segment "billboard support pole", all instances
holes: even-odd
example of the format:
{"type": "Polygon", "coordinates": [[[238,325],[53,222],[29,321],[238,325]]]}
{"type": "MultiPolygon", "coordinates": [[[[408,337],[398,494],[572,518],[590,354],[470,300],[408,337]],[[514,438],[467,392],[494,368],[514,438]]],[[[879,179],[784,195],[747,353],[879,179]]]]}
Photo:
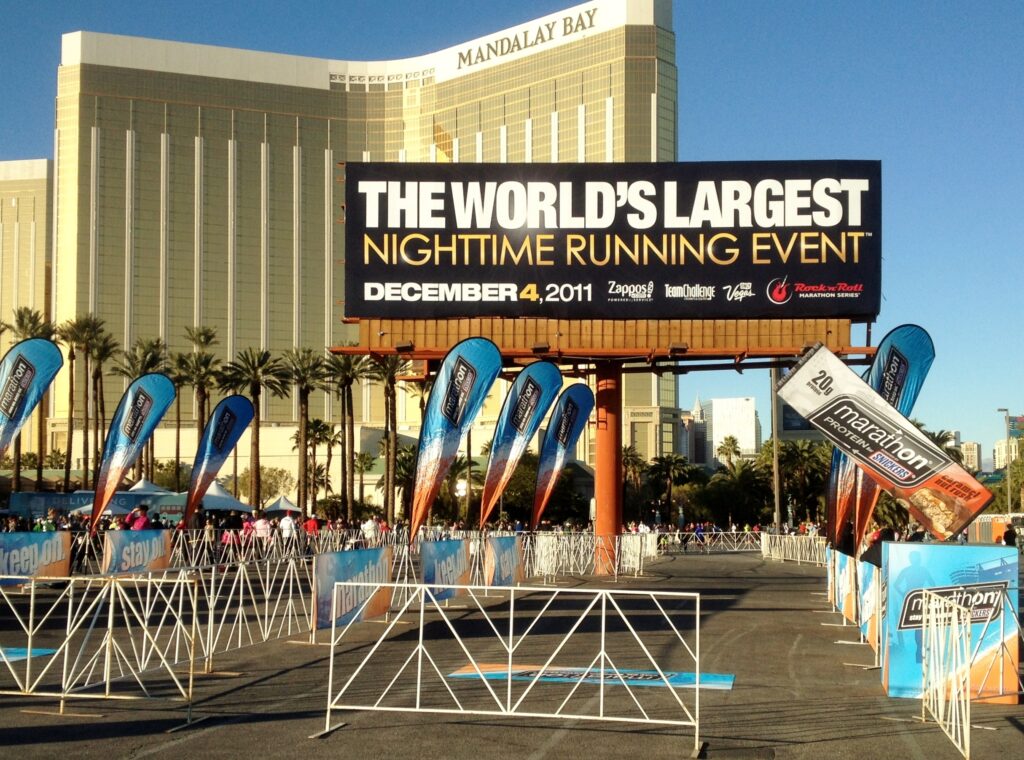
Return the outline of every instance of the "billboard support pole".
{"type": "Polygon", "coordinates": [[[773,520],[776,531],[781,533],[781,483],[779,463],[779,402],[776,392],[776,388],[779,378],[779,371],[777,367],[772,367],[770,371],[772,410],[771,418],[773,450],[773,467],[772,471],[774,502],[774,516],[773,520]]]}
{"type": "Polygon", "coordinates": [[[622,522],[621,476],[622,464],[622,362],[598,362],[596,366],[596,419],[595,492],[596,510],[594,530],[595,536],[595,574],[610,574],[615,566],[615,537],[619,533],[622,522]]]}

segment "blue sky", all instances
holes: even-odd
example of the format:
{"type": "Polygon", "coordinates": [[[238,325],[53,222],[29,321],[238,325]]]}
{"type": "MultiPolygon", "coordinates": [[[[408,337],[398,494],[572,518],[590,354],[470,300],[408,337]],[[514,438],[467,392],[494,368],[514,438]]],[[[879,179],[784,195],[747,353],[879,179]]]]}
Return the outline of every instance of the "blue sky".
{"type": "MultiPolygon", "coordinates": [[[[872,332],[875,343],[893,326],[914,321],[930,331],[938,354],[913,414],[931,429],[959,429],[964,439],[981,442],[986,460],[1004,427],[997,406],[1024,415],[1024,369],[1018,300],[1024,273],[1024,3],[1017,1],[941,2],[675,0],[674,15],[679,75],[679,160],[879,159],[883,167],[883,303],[872,332]]],[[[571,1],[528,0],[512,3],[453,0],[443,3],[353,0],[333,3],[182,1],[161,4],[112,0],[38,0],[28,3],[0,0],[0,44],[4,69],[0,81],[0,160],[51,157],[55,84],[62,33],[81,29],[347,60],[376,60],[414,56],[453,45],[571,6],[571,1]]],[[[769,387],[768,371],[694,373],[681,380],[681,403],[689,407],[694,397],[755,396],[767,432],[769,387]]],[[[853,342],[864,343],[864,327],[857,327],[853,342]]]]}

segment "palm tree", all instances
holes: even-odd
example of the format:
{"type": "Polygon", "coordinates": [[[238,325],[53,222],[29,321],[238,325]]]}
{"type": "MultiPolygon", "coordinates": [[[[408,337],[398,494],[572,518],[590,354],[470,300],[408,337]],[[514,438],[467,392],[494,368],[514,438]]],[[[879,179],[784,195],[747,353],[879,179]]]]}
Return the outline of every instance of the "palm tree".
{"type": "Polygon", "coordinates": [[[722,442],[716,450],[716,456],[724,460],[727,468],[731,469],[733,465],[734,460],[741,456],[741,450],[738,441],[735,436],[729,435],[722,440],[722,442]]]}
{"type": "Polygon", "coordinates": [[[779,449],[779,458],[780,474],[785,490],[795,504],[803,506],[808,518],[825,498],[831,465],[832,449],[831,444],[804,440],[782,442],[779,449]]]}
{"type": "Polygon", "coordinates": [[[673,453],[654,458],[648,471],[648,476],[656,482],[666,484],[665,498],[666,512],[666,518],[670,520],[672,509],[672,490],[674,485],[684,482],[689,469],[686,457],[673,453]]]}
{"type": "Polygon", "coordinates": [[[245,348],[235,359],[224,366],[219,374],[219,385],[222,390],[233,392],[247,392],[254,406],[254,416],[251,428],[251,452],[250,467],[251,479],[249,496],[251,505],[257,506],[261,504],[261,483],[259,447],[261,410],[260,400],[264,389],[277,398],[287,395],[288,372],[280,358],[273,357],[267,349],[245,348]]]}
{"type": "Polygon", "coordinates": [[[283,359],[289,382],[294,386],[298,400],[298,434],[299,470],[298,507],[304,519],[307,515],[308,483],[308,447],[309,397],[312,392],[323,387],[327,377],[324,356],[308,348],[286,350],[283,359]]]}
{"type": "Polygon", "coordinates": [[[630,445],[622,448],[622,462],[624,486],[628,485],[633,487],[634,491],[639,492],[641,485],[642,477],[648,466],[646,462],[634,446],[630,445]]]}
{"type": "Polygon", "coordinates": [[[94,462],[94,478],[97,476],[103,449],[102,435],[105,427],[106,417],[105,397],[103,381],[103,370],[104,364],[115,358],[120,353],[120,345],[112,334],[104,330],[97,338],[90,350],[90,358],[93,366],[92,371],[92,392],[97,405],[97,413],[94,419],[93,440],[94,462]]]}
{"type": "Polygon", "coordinates": [[[386,458],[384,493],[386,518],[389,524],[394,524],[395,514],[396,464],[398,451],[397,442],[397,382],[400,375],[408,373],[410,365],[408,361],[397,355],[381,355],[373,358],[372,379],[382,384],[384,389],[385,409],[385,424],[386,458]]]}
{"type": "Polygon", "coordinates": [[[187,354],[176,352],[168,357],[166,373],[174,385],[175,391],[175,466],[174,484],[175,490],[181,492],[181,469],[180,465],[181,457],[181,409],[182,389],[189,384],[188,363],[187,354]]]}
{"type": "Polygon", "coordinates": [[[311,473],[312,497],[312,503],[315,507],[318,494],[318,484],[323,484],[329,487],[329,454],[328,456],[327,465],[320,465],[325,474],[317,479],[312,477],[317,471],[317,461],[316,452],[318,446],[323,445],[329,446],[334,434],[333,426],[318,417],[310,420],[307,426],[307,444],[309,448],[310,458],[309,468],[311,473]]]}
{"type": "MultiPolygon", "coordinates": [[[[0,336],[7,330],[12,331],[18,341],[31,338],[54,339],[56,331],[55,325],[38,310],[27,307],[20,307],[15,310],[13,323],[0,323],[0,336]]],[[[42,490],[42,475],[46,441],[45,426],[45,398],[40,401],[37,411],[37,440],[38,454],[36,466],[36,478],[35,489],[37,493],[42,490]]],[[[19,433],[14,443],[14,470],[12,484],[12,491],[20,491],[21,469],[21,441],[19,433]]]]}
{"type": "Polygon", "coordinates": [[[70,472],[73,453],[74,409],[74,381],[75,377],[74,366],[77,356],[81,354],[84,364],[84,375],[85,381],[82,394],[83,408],[83,447],[82,488],[88,488],[89,465],[89,446],[88,442],[89,422],[89,381],[91,377],[89,353],[93,344],[103,330],[104,321],[92,314],[85,314],[64,323],[57,328],[57,334],[68,348],[69,376],[68,420],[68,448],[65,463],[64,490],[70,490],[70,472]]]}
{"type": "Polygon", "coordinates": [[[344,431],[341,448],[341,479],[347,519],[351,523],[354,517],[353,511],[355,488],[355,434],[353,386],[360,384],[372,377],[373,364],[367,356],[341,354],[328,357],[328,374],[333,380],[341,408],[341,424],[344,431]]]}
{"type": "Polygon", "coordinates": [[[359,476],[359,500],[360,504],[365,504],[364,483],[364,474],[371,469],[376,458],[371,452],[360,452],[354,457],[353,468],[359,476]]]}

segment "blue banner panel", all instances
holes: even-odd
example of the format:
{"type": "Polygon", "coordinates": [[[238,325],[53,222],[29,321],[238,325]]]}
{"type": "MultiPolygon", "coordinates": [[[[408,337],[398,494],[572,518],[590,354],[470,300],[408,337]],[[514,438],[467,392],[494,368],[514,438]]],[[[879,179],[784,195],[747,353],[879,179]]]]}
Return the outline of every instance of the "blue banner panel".
{"type": "Polygon", "coordinates": [[[169,565],[172,547],[172,531],[155,529],[148,530],[107,530],[104,539],[104,553],[101,572],[105,574],[134,574],[152,572],[166,569],[169,565]]]}
{"type": "Polygon", "coordinates": [[[487,538],[485,562],[485,584],[491,586],[513,586],[524,581],[524,571],[522,541],[521,536],[505,536],[487,538]]]}
{"type": "Polygon", "coordinates": [[[577,383],[566,388],[559,397],[545,433],[538,464],[537,482],[534,506],[531,521],[531,531],[536,529],[568,458],[587,423],[595,404],[594,394],[584,383],[577,383]]]}
{"type": "Polygon", "coordinates": [[[481,500],[480,526],[483,527],[511,478],[520,459],[535,435],[562,386],[562,375],[554,364],[542,361],[533,363],[520,372],[508,393],[493,436],[481,500]]]}
{"type": "Polygon", "coordinates": [[[31,338],[15,344],[5,355],[0,364],[0,456],[4,455],[22,426],[31,415],[63,364],[63,358],[59,349],[52,341],[39,338],[31,338]]]}
{"type": "Polygon", "coordinates": [[[331,552],[317,555],[314,564],[315,629],[332,628],[332,614],[337,615],[333,622],[339,626],[385,615],[390,608],[393,594],[393,588],[379,588],[369,584],[389,584],[392,552],[390,547],[331,552]],[[338,589],[336,604],[332,597],[335,585],[340,582],[364,583],[369,585],[342,587],[338,589]]]}
{"type": "MultiPolygon", "coordinates": [[[[0,575],[11,575],[33,577],[68,577],[70,568],[71,533],[67,531],[47,532],[16,532],[0,533],[0,575]]],[[[16,581],[3,581],[4,584],[16,583],[16,581]]]]}
{"type": "Polygon", "coordinates": [[[254,409],[251,401],[242,395],[232,395],[222,400],[213,411],[208,421],[194,461],[184,516],[185,525],[189,526],[191,517],[221,468],[254,417],[254,409]]]}
{"type": "MultiPolygon", "coordinates": [[[[972,664],[971,691],[975,697],[996,691],[999,682],[1016,684],[1019,661],[1016,627],[1011,622],[1019,613],[1018,551],[1016,547],[977,546],[946,544],[884,542],[882,549],[882,568],[886,590],[883,638],[882,678],[888,696],[920,699],[922,692],[922,589],[930,589],[972,610],[971,647],[975,654],[972,664]]],[[[1014,704],[1017,689],[1012,688],[1014,704]]]]}
{"type": "MultiPolygon", "coordinates": [[[[442,541],[424,541],[420,545],[422,584],[432,586],[469,585],[471,569],[470,558],[470,542],[466,540],[446,540],[442,541]]],[[[438,600],[448,599],[460,595],[460,591],[453,589],[430,589],[438,600]]]]}
{"type": "Polygon", "coordinates": [[[415,539],[459,449],[462,439],[475,419],[502,366],[501,353],[492,341],[481,338],[470,338],[459,343],[449,351],[442,363],[435,379],[427,402],[419,440],[410,532],[410,542],[415,539]]]}
{"type": "Polygon", "coordinates": [[[112,418],[96,483],[91,524],[94,533],[102,513],[117,490],[128,470],[132,467],[155,428],[175,398],[174,384],[163,374],[153,373],[142,376],[131,383],[125,392],[112,418]]]}

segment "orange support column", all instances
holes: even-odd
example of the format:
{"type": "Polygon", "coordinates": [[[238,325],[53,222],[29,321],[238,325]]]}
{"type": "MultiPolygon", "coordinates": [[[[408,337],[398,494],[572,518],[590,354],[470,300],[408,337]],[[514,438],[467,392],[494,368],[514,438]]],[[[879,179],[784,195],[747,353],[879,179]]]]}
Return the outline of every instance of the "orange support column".
{"type": "Polygon", "coordinates": [[[596,543],[595,574],[613,574],[615,565],[616,538],[622,527],[622,463],[621,459],[622,441],[621,425],[622,403],[622,365],[618,362],[598,362],[596,372],[596,407],[595,498],[596,506],[595,529],[596,543]]]}

